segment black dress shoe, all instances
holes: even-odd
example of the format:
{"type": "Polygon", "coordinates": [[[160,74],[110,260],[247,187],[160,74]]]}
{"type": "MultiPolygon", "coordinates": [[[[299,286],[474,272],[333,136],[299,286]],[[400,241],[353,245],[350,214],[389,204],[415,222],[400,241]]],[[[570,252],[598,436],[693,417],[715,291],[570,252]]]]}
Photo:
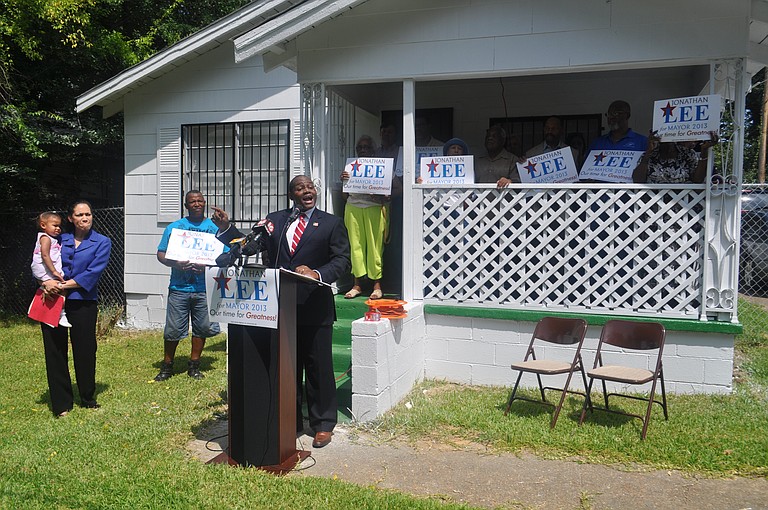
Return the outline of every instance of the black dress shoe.
{"type": "Polygon", "coordinates": [[[320,431],[315,434],[314,442],[313,440],[312,446],[315,448],[321,448],[327,445],[331,442],[332,438],[332,432],[324,431],[320,431]]]}
{"type": "Polygon", "coordinates": [[[83,408],[92,409],[98,409],[101,407],[99,403],[97,401],[93,400],[94,401],[85,401],[81,404],[83,408]]]}

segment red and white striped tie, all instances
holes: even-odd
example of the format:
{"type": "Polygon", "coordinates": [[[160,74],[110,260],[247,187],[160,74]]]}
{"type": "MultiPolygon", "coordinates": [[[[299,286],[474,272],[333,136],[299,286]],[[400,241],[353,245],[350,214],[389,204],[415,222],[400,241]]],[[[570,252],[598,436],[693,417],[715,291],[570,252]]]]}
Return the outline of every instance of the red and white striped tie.
{"type": "Polygon", "coordinates": [[[291,255],[293,255],[306,227],[307,219],[306,215],[303,212],[299,217],[299,221],[294,233],[291,245],[290,251],[291,255]]]}

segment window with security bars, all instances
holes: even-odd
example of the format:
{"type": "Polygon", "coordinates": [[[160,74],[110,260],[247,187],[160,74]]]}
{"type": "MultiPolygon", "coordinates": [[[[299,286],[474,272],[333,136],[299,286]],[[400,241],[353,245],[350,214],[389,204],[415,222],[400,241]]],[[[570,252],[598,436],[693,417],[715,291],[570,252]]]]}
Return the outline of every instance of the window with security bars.
{"type": "Polygon", "coordinates": [[[209,206],[214,205],[227,211],[234,222],[253,223],[264,217],[270,212],[287,206],[287,190],[290,168],[290,124],[288,120],[272,120],[258,122],[187,125],[182,127],[183,155],[183,192],[197,188],[203,193],[209,206]]]}

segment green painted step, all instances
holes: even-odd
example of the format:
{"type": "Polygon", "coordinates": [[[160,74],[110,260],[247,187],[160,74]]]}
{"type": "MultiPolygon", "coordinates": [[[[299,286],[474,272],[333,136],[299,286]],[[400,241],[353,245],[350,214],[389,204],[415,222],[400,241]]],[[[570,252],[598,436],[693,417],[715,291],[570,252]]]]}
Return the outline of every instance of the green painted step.
{"type": "Polygon", "coordinates": [[[337,316],[337,320],[347,320],[352,321],[361,318],[368,311],[368,307],[365,303],[365,299],[362,297],[358,297],[354,299],[345,299],[341,294],[335,296],[335,300],[337,316]]]}
{"type": "Polygon", "coordinates": [[[344,299],[343,295],[336,295],[335,299],[337,319],[333,327],[333,339],[332,347],[334,371],[337,383],[338,413],[338,418],[341,423],[350,421],[351,417],[349,410],[351,406],[351,336],[352,322],[364,316],[368,309],[362,297],[350,300],[344,299]]]}

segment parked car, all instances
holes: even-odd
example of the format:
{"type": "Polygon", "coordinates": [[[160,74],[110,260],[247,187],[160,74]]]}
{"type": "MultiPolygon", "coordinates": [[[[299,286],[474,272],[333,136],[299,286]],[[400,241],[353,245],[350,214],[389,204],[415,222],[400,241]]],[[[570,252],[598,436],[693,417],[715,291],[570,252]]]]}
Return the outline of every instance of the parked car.
{"type": "Polygon", "coordinates": [[[747,292],[756,290],[757,286],[764,282],[768,281],[768,192],[747,190],[741,197],[741,246],[739,268],[740,289],[747,292]]]}

